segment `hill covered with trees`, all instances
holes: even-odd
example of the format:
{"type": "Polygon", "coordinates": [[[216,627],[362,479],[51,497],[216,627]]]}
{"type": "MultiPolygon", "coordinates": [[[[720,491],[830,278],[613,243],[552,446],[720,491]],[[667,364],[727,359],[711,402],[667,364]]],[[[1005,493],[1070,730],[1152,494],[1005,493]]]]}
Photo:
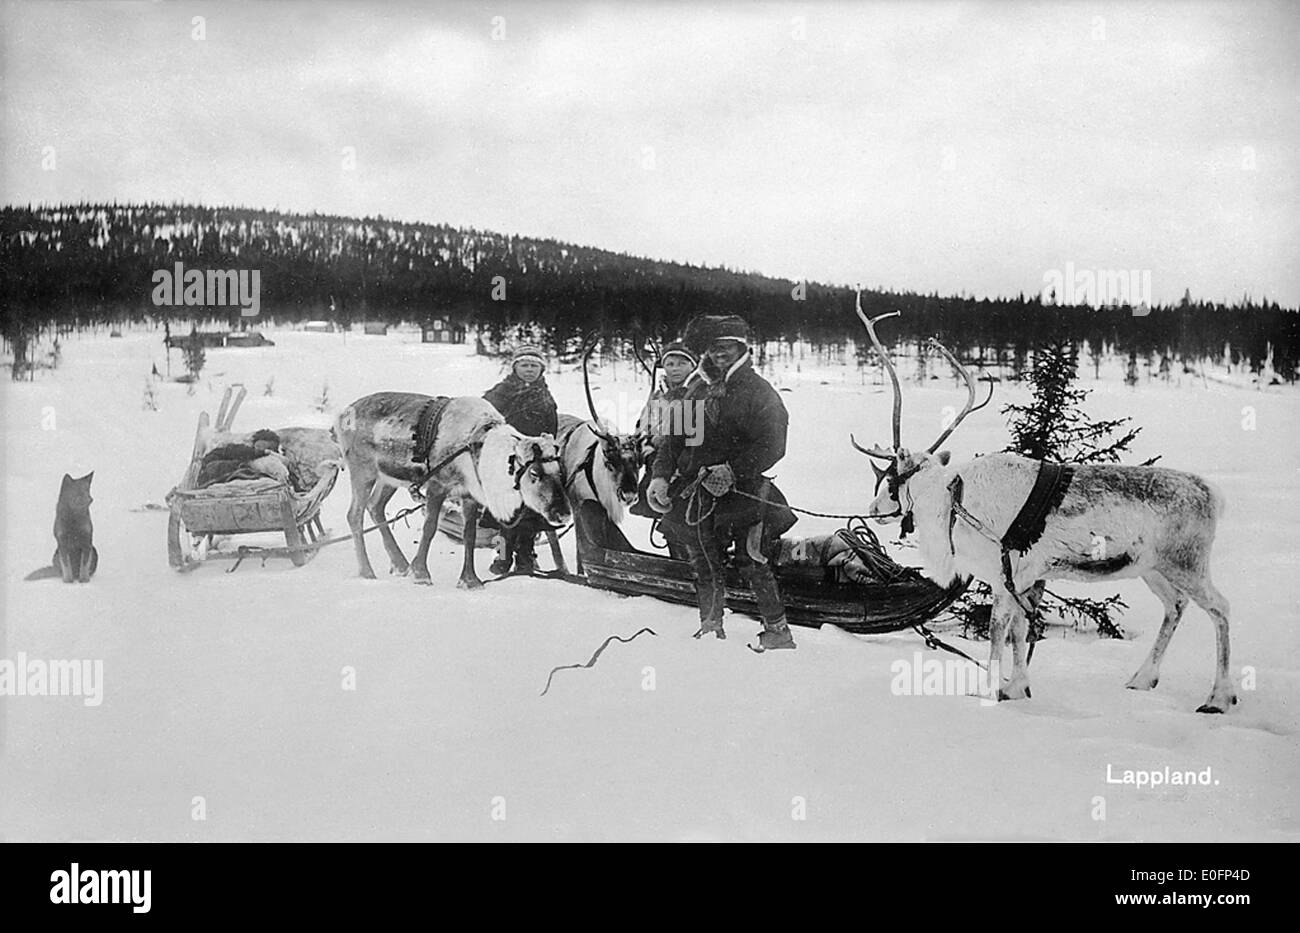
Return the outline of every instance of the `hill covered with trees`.
{"type": "MultiPolygon", "coordinates": [[[[344,325],[364,320],[417,322],[441,316],[497,335],[515,324],[529,323],[560,347],[582,332],[596,329],[612,337],[671,336],[698,313],[741,313],[765,339],[842,348],[861,337],[850,288],[649,259],[555,241],[440,225],[238,208],[167,205],[80,204],[45,207],[4,207],[0,213],[0,330],[15,356],[44,329],[166,317],[239,323],[238,308],[156,306],[153,273],[183,264],[186,269],[259,270],[261,319],[284,322],[324,318],[344,325]]],[[[1045,306],[1038,295],[991,299],[874,290],[863,293],[868,313],[903,312],[887,329],[892,340],[914,343],[935,335],[965,358],[1019,361],[1051,337],[1087,345],[1095,358],[1112,353],[1183,362],[1247,362],[1256,373],[1269,365],[1283,379],[1295,381],[1300,349],[1300,312],[1246,296],[1233,306],[1190,299],[1136,316],[1130,307],[1045,306]]]]}

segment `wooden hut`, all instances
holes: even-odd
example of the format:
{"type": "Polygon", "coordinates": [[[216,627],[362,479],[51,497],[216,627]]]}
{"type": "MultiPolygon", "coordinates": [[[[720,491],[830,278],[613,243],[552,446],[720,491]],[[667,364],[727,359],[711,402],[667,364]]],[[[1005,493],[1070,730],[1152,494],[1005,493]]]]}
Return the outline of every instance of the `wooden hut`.
{"type": "Polygon", "coordinates": [[[462,344],[466,342],[466,328],[462,325],[443,318],[432,318],[421,325],[422,343],[439,343],[462,344]]]}

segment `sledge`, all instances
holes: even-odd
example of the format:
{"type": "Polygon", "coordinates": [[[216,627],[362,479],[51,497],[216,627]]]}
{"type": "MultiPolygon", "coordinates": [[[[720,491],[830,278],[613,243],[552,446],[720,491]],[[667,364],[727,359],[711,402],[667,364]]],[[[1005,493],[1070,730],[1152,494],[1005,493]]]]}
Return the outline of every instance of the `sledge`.
{"type": "MultiPolygon", "coordinates": [[[[922,575],[917,569],[896,564],[869,532],[854,537],[864,552],[870,551],[871,568],[878,581],[869,583],[840,581],[834,568],[796,564],[772,565],[790,624],[816,628],[828,623],[855,634],[877,634],[909,628],[931,620],[964,593],[969,581],[964,579],[945,589],[922,575]]],[[[687,562],[633,548],[595,502],[584,502],[575,527],[582,572],[588,585],[627,595],[646,595],[682,605],[697,605],[693,571],[687,562]]],[[[730,609],[758,620],[757,602],[739,570],[729,565],[726,570],[727,605],[730,609]]]]}
{"type": "MultiPolygon", "coordinates": [[[[444,501],[439,520],[438,530],[457,542],[463,541],[464,533],[464,519],[459,500],[449,498],[444,501]]],[[[476,528],[475,548],[494,548],[498,537],[501,533],[500,528],[486,527],[481,523],[486,511],[480,511],[479,522],[476,528]]]]}
{"type": "MultiPolygon", "coordinates": [[[[918,569],[900,565],[888,555],[865,527],[852,535],[856,546],[867,557],[874,582],[865,583],[842,580],[834,568],[790,563],[773,567],[790,624],[816,628],[828,623],[855,634],[878,634],[906,629],[932,620],[963,594],[970,580],[961,579],[945,589],[922,575],[918,569]]],[[[647,596],[682,605],[698,605],[693,572],[688,562],[634,548],[596,501],[582,501],[574,518],[580,572],[560,578],[628,596],[647,596]]],[[[757,602],[738,569],[727,567],[727,608],[758,620],[757,602]]],[[[458,510],[445,510],[438,526],[458,541],[463,531],[458,510]]],[[[480,529],[479,546],[487,546],[480,529]]]]}
{"type": "Polygon", "coordinates": [[[168,564],[180,572],[189,572],[208,560],[240,560],[246,557],[288,557],[296,567],[306,564],[318,552],[315,543],[327,537],[318,512],[333,488],[341,468],[342,453],[327,429],[292,427],[278,429],[282,452],[303,479],[314,484],[307,492],[299,492],[274,478],[240,479],[196,489],[196,483],[204,454],[219,444],[240,439],[229,432],[232,421],[247,391],[242,385],[231,405],[232,388],[227,388],[214,426],[205,411],[200,414],[191,461],[179,484],[168,493],[166,501],[169,512],[168,537],[168,564]],[[285,546],[246,545],[230,550],[216,548],[218,537],[270,532],[284,534],[285,546]]]}

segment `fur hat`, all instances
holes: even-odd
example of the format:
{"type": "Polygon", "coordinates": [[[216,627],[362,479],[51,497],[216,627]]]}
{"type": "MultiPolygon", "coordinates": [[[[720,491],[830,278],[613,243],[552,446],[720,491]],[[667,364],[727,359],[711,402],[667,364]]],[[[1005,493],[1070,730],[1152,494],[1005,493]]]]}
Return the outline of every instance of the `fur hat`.
{"type": "Polygon", "coordinates": [[[516,348],[512,354],[510,359],[512,371],[517,363],[524,361],[532,361],[545,368],[545,361],[541,350],[538,346],[530,344],[525,344],[516,348]]]}
{"type": "Polygon", "coordinates": [[[665,362],[671,356],[675,355],[683,357],[688,360],[693,367],[698,366],[699,361],[697,356],[688,349],[684,343],[680,342],[674,342],[663,349],[661,357],[661,362],[665,362]]]}
{"type": "Polygon", "coordinates": [[[715,341],[726,339],[739,341],[748,347],[752,338],[750,327],[741,317],[734,315],[702,315],[692,320],[686,327],[684,342],[695,354],[704,354],[715,341]]]}
{"type": "Polygon", "coordinates": [[[281,442],[277,433],[269,429],[260,429],[251,436],[249,443],[254,447],[260,442],[264,442],[273,450],[279,451],[281,442]]]}

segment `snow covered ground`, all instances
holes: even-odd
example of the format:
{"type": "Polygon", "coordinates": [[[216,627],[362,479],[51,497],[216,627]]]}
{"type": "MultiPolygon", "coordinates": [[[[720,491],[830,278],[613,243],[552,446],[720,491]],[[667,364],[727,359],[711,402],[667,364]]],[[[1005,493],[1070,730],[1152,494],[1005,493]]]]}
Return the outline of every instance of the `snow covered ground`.
{"type": "MultiPolygon", "coordinates": [[[[325,425],[345,403],[377,389],[479,395],[500,373],[466,346],[419,345],[417,333],[314,334],[271,329],[274,349],[211,350],[199,391],[160,383],[157,413],[141,406],[149,366],[165,367],[158,331],[65,338],[62,366],[30,383],[3,383],[3,658],[102,660],[102,704],[66,696],[1,698],[0,836],[7,840],[813,840],[1299,840],[1300,578],[1300,397],[1291,389],[1252,390],[1211,382],[1123,387],[1119,361],[1109,362],[1099,383],[1082,367],[1094,417],[1132,414],[1143,428],[1134,453],[1200,473],[1222,488],[1229,504],[1215,551],[1214,578],[1232,605],[1233,670],[1251,686],[1228,716],[1195,715],[1210,689],[1214,662],[1212,625],[1192,606],[1168,651],[1159,688],[1146,694],[1123,689],[1158,628],[1160,604],[1139,581],[1091,588],[1097,594],[1119,591],[1130,604],[1123,643],[1074,634],[1042,643],[1032,665],[1033,700],[987,706],[968,696],[895,696],[893,665],[938,657],[910,632],[871,638],[797,628],[798,651],[757,655],[744,648],[758,625],[732,616],[726,642],[692,640],[694,610],[547,581],[513,579],[471,594],[455,589],[459,548],[441,535],[432,555],[433,588],[382,575],[387,563],[378,540],[367,539],[380,580],[359,580],[350,544],[330,548],[301,570],[282,560],[225,574],[226,562],[179,576],[166,565],[166,514],[131,510],[162,499],[186,467],[199,411],[215,412],[225,385],[242,381],[251,390],[235,427],[325,425]],[[53,552],[51,527],[60,476],[93,471],[99,574],[85,587],[21,580],[53,552]],[[1107,775],[1166,769],[1212,771],[1211,785],[1138,787],[1107,782],[1107,775]],[[585,661],[609,634],[658,633],[608,647],[594,669],[559,671],[547,696],[538,696],[553,666],[585,661]],[[329,413],[312,409],[327,382],[329,413]]],[[[773,375],[791,414],[790,452],[776,472],[794,504],[845,512],[866,507],[869,469],[846,439],[888,442],[889,395],[851,369],[813,369],[810,356],[799,373],[782,363],[773,375]]],[[[904,443],[928,444],[961,394],[949,379],[905,385],[904,443]]],[[[950,439],[955,459],[1003,446],[1006,429],[995,405],[976,415],[950,439]]],[[[627,410],[644,393],[625,364],[595,376],[602,404],[627,410]]],[[[547,374],[562,411],[583,412],[581,378],[571,371],[547,374]]],[[[342,532],[349,493],[345,475],[324,508],[326,525],[342,532]]],[[[803,518],[794,534],[828,531],[834,523],[803,518]]],[[[1027,388],[1002,386],[996,403],[1025,400],[1027,388]]],[[[409,553],[419,529],[396,527],[409,553]]]]}

